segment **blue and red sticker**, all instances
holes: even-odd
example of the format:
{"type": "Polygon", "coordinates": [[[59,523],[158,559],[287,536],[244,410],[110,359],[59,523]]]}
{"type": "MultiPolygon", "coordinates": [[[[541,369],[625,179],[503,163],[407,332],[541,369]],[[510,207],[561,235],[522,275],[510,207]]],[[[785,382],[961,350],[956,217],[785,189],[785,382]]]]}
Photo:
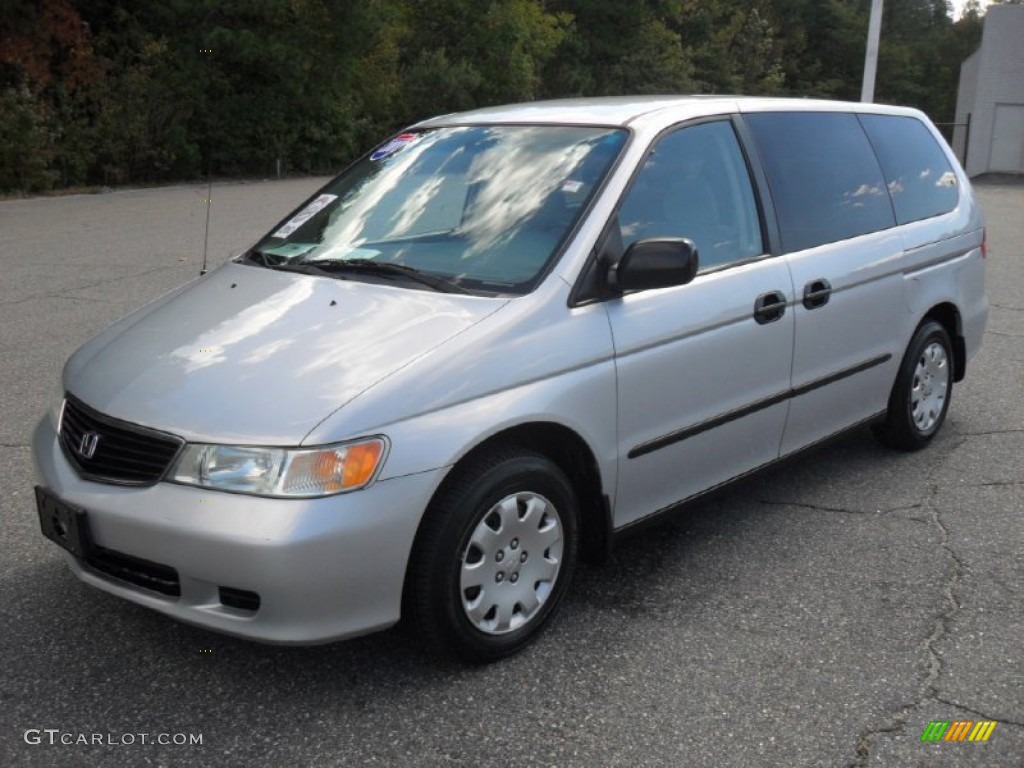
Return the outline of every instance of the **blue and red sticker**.
{"type": "Polygon", "coordinates": [[[408,133],[404,133],[398,135],[376,150],[370,156],[370,161],[376,161],[391,155],[420,138],[419,134],[408,133]]]}

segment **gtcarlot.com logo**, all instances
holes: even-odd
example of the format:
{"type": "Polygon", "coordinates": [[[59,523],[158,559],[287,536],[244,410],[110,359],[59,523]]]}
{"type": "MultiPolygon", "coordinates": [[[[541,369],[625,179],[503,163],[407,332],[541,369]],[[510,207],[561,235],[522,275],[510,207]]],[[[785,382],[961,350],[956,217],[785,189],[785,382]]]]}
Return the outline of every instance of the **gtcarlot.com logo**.
{"type": "Polygon", "coordinates": [[[27,729],[23,736],[25,743],[32,745],[97,746],[122,746],[145,745],[183,746],[203,745],[203,733],[164,732],[118,733],[92,733],[65,731],[59,729],[45,728],[43,729],[27,729]]]}
{"type": "Polygon", "coordinates": [[[952,741],[987,742],[997,724],[997,721],[931,721],[925,729],[920,740],[924,742],[952,741]]]}

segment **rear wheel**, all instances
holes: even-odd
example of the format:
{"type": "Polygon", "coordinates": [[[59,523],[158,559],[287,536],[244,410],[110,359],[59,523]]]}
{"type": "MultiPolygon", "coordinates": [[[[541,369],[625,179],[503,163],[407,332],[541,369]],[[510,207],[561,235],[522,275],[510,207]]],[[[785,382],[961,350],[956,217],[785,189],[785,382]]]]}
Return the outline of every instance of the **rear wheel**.
{"type": "Polygon", "coordinates": [[[558,466],[544,455],[522,450],[506,450],[481,457],[460,468],[427,510],[407,572],[405,612],[416,630],[438,650],[468,661],[487,662],[512,654],[534,639],[554,614],[565,593],[575,565],[577,553],[578,506],[572,485],[558,466]]]}
{"type": "Polygon", "coordinates": [[[890,397],[885,422],[875,427],[875,433],[884,444],[902,450],[911,451],[925,447],[939,430],[947,413],[952,392],[953,356],[951,340],[945,328],[936,321],[926,321],[917,330],[904,357],[890,397]]]}

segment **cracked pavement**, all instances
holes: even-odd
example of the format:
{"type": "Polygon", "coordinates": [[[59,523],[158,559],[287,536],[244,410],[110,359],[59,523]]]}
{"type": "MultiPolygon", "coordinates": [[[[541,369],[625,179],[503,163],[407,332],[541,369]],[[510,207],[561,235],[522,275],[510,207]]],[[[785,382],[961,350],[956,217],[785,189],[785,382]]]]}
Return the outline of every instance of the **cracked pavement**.
{"type": "MultiPolygon", "coordinates": [[[[977,188],[989,220],[989,294],[993,305],[983,348],[954,392],[947,424],[930,448],[917,454],[882,450],[865,429],[745,482],[657,528],[625,540],[605,566],[580,568],[560,621],[525,654],[487,668],[462,667],[426,657],[415,640],[396,631],[317,648],[268,648],[186,626],[79,584],[37,529],[28,443],[31,427],[46,407],[64,359],[82,342],[124,313],[196,276],[202,252],[205,185],[0,203],[0,406],[0,766],[71,766],[484,765],[893,768],[1024,767],[1024,462],[1024,184],[990,184],[977,188]],[[202,746],[28,745],[22,736],[28,728],[57,728],[74,734],[203,733],[202,746]],[[930,720],[998,720],[988,743],[923,743],[919,737],[930,720]]],[[[209,253],[211,267],[247,246],[319,185],[319,179],[214,186],[209,253]]]]}

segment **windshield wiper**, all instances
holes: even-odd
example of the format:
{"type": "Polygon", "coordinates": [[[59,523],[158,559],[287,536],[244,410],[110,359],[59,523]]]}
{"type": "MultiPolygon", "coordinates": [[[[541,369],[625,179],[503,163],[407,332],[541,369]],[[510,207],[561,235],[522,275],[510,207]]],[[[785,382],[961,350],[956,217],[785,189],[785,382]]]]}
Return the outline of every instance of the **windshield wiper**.
{"type": "Polygon", "coordinates": [[[307,262],[300,262],[273,266],[274,269],[293,271],[322,276],[344,271],[360,272],[372,274],[393,275],[401,276],[430,287],[440,292],[468,294],[471,292],[452,281],[439,276],[423,272],[411,266],[389,262],[380,262],[369,259],[326,259],[307,262]]]}
{"type": "Polygon", "coordinates": [[[285,271],[318,276],[330,277],[331,273],[312,264],[304,263],[286,263],[277,264],[263,264],[266,268],[278,271],[285,271]]]}

